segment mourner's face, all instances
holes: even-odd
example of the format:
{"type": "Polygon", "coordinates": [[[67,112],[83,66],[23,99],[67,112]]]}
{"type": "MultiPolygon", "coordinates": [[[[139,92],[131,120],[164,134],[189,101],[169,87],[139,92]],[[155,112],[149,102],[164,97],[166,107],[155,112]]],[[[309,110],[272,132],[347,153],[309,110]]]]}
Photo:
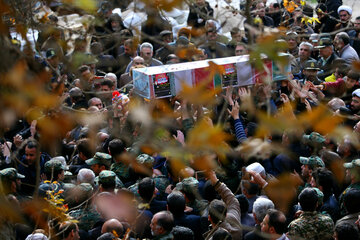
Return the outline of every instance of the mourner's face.
{"type": "Polygon", "coordinates": [[[343,10],[344,11],[340,11],[339,14],[340,20],[343,22],[348,22],[350,20],[351,16],[347,11],[343,10]]]}

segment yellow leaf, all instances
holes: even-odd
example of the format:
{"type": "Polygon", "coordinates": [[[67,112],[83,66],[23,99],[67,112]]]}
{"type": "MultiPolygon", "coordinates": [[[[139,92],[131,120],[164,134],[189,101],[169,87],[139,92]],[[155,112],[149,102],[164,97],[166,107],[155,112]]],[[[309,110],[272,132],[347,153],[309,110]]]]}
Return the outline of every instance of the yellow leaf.
{"type": "Polygon", "coordinates": [[[307,1],[301,0],[300,3],[302,6],[305,6],[306,2],[307,1]]]}
{"type": "Polygon", "coordinates": [[[212,127],[206,119],[203,119],[197,123],[193,129],[189,132],[187,140],[187,145],[196,152],[200,151],[215,152],[221,155],[225,154],[229,149],[229,148],[225,143],[226,140],[230,139],[230,137],[227,133],[223,132],[222,128],[220,126],[216,126],[212,127]]]}

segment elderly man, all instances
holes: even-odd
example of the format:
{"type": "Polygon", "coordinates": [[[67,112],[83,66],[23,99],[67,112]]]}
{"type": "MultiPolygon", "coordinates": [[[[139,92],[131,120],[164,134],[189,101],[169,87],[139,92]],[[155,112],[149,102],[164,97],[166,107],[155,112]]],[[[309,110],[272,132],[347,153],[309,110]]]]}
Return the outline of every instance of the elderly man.
{"type": "Polygon", "coordinates": [[[171,231],[174,226],[174,219],[172,213],[168,211],[163,211],[156,213],[153,217],[150,225],[151,229],[151,232],[154,237],[153,240],[169,240],[173,239],[173,237],[171,233],[171,231]]]}
{"type": "Polygon", "coordinates": [[[317,76],[322,80],[323,80],[328,76],[335,72],[335,60],[338,59],[338,58],[334,52],[332,44],[332,40],[329,38],[321,38],[319,42],[319,45],[315,48],[319,49],[319,54],[321,58],[319,59],[318,63],[320,67],[320,68],[323,72],[317,76]]]}
{"type": "MultiPolygon", "coordinates": [[[[163,65],[163,63],[153,57],[153,47],[151,43],[145,42],[144,43],[140,45],[140,56],[144,59],[144,63],[148,66],[158,66],[163,65]]],[[[134,60],[128,64],[128,65],[125,72],[128,73],[133,65],[134,60]]]]}
{"type": "Polygon", "coordinates": [[[295,74],[299,73],[300,72],[304,69],[305,62],[309,60],[313,60],[315,59],[311,58],[311,54],[313,49],[313,45],[311,43],[307,42],[302,42],[299,47],[298,56],[300,56],[296,58],[295,64],[296,65],[292,66],[292,73],[295,74]]]}
{"type": "Polygon", "coordinates": [[[344,59],[347,64],[349,65],[354,61],[358,61],[359,59],[359,57],[357,53],[353,47],[351,46],[350,45],[350,40],[349,35],[345,32],[341,32],[337,34],[336,35],[334,41],[335,50],[337,50],[338,56],[343,59],[344,59]]]}

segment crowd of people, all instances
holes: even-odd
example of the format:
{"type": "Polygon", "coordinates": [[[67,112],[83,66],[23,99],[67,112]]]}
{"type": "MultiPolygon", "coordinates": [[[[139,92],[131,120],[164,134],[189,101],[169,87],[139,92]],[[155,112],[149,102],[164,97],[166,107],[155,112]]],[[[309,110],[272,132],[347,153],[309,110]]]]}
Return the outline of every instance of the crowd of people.
{"type": "MultiPolygon", "coordinates": [[[[56,24],[56,17],[50,17],[45,26],[39,25],[39,36],[33,49],[20,48],[16,39],[9,39],[19,60],[25,60],[28,73],[34,75],[48,72],[49,78],[42,87],[61,101],[55,112],[70,114],[84,113],[98,119],[97,123],[76,121],[73,128],[50,148],[38,123],[47,114],[53,113],[55,109],[30,109],[16,120],[11,127],[2,130],[0,172],[2,213],[0,219],[0,239],[160,239],[165,240],[236,239],[302,239],[315,240],[338,239],[359,239],[360,193],[360,87],[359,83],[360,17],[352,17],[353,9],[343,4],[341,0],[319,0],[315,8],[302,1],[251,1],[250,11],[252,18],[245,21],[245,30],[235,26],[231,31],[231,40],[219,33],[221,26],[214,17],[214,10],[206,0],[197,0],[189,6],[187,25],[175,32],[155,2],[146,7],[147,20],[141,25],[141,33],[125,27],[123,20],[113,9],[118,8],[126,9],[125,1],[101,1],[96,19],[86,34],[77,38],[71,51],[67,46],[63,29],[56,24]],[[256,39],[266,33],[266,29],[278,29],[276,43],[286,43],[290,69],[289,74],[278,76],[272,83],[259,79],[254,84],[245,88],[229,87],[213,96],[216,101],[202,105],[180,96],[158,100],[141,98],[134,92],[132,69],[250,54],[256,45],[256,39]],[[298,129],[275,126],[282,131],[263,133],[259,113],[265,111],[269,117],[288,117],[278,121],[295,122],[305,116],[310,118],[323,117],[312,113],[321,107],[325,108],[323,114],[346,134],[333,133],[331,127],[302,125],[298,129]],[[212,130],[216,133],[209,138],[228,150],[223,154],[218,150],[200,146],[198,151],[189,151],[205,133],[212,130]],[[39,214],[26,208],[30,202],[45,200],[64,210],[63,215],[44,209],[39,214]],[[275,198],[273,190],[286,174],[297,183],[275,198]],[[281,144],[281,150],[274,149],[268,154],[246,154],[260,146],[256,143],[281,144]],[[305,20],[315,16],[318,20],[311,22],[305,20]],[[9,212],[16,212],[21,217],[15,218],[9,212]],[[280,199],[289,199],[285,207],[280,199]],[[47,223],[40,225],[39,216],[47,223]],[[192,132],[201,123],[202,129],[192,132]],[[222,132],[217,131],[218,126],[222,126],[222,132]]],[[[58,17],[67,10],[61,1],[51,1],[49,7],[58,17]]],[[[246,7],[242,2],[239,7],[242,12],[246,7]]]]}

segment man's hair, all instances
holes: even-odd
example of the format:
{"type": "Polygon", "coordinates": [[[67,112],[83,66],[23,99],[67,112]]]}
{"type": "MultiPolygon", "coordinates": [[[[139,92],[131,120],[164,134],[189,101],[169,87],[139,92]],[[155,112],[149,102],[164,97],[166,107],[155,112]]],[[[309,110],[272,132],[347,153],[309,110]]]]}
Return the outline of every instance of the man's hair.
{"type": "Polygon", "coordinates": [[[357,73],[357,72],[353,70],[349,70],[347,74],[347,77],[353,79],[357,80],[358,81],[360,77],[359,73],[357,73]]]}
{"type": "Polygon", "coordinates": [[[131,37],[130,39],[128,39],[124,41],[124,45],[129,46],[131,46],[132,48],[134,41],[131,37]]]}
{"type": "Polygon", "coordinates": [[[332,172],[325,168],[318,168],[312,173],[312,177],[314,178],[317,184],[317,185],[322,187],[322,191],[326,200],[333,192],[334,184],[335,184],[333,174],[332,172]]]}
{"type": "Polygon", "coordinates": [[[171,232],[174,238],[172,239],[175,240],[194,240],[194,235],[193,231],[189,228],[181,226],[175,226],[172,230],[171,232]]]}
{"type": "Polygon", "coordinates": [[[350,240],[348,239],[354,240],[358,240],[359,238],[359,232],[357,228],[353,225],[349,223],[345,222],[341,222],[335,226],[335,231],[337,235],[337,239],[340,240],[350,240]]]}
{"type": "Polygon", "coordinates": [[[96,100],[100,100],[101,102],[101,99],[97,97],[92,97],[92,98],[88,100],[88,106],[91,106],[93,101],[96,100]]]}
{"type": "Polygon", "coordinates": [[[150,202],[153,196],[155,188],[155,185],[154,180],[149,177],[145,177],[147,178],[142,179],[139,184],[138,187],[139,194],[142,199],[146,202],[150,202]]]}
{"type": "Polygon", "coordinates": [[[125,151],[125,145],[121,139],[115,138],[109,142],[109,148],[110,154],[114,157],[118,156],[119,155],[125,151]]]}
{"type": "Polygon", "coordinates": [[[233,27],[235,28],[232,28],[230,32],[232,36],[233,35],[236,34],[240,32],[240,29],[237,27],[233,27]]]}
{"type": "Polygon", "coordinates": [[[83,168],[84,169],[80,169],[77,176],[77,181],[80,183],[88,183],[92,185],[94,185],[95,175],[95,174],[91,169],[83,168]]]}
{"type": "Polygon", "coordinates": [[[336,97],[334,98],[332,98],[327,104],[329,108],[333,111],[335,111],[339,109],[340,107],[344,107],[345,106],[345,102],[341,99],[336,97]]]}
{"type": "Polygon", "coordinates": [[[275,208],[274,203],[270,200],[266,198],[262,197],[258,197],[260,198],[257,198],[253,205],[253,213],[255,214],[256,218],[261,223],[266,215],[268,209],[273,209],[275,208]]]}
{"type": "Polygon", "coordinates": [[[73,222],[65,222],[60,225],[59,232],[61,232],[62,239],[66,239],[72,231],[77,229],[77,224],[73,222]]]}
{"type": "Polygon", "coordinates": [[[159,215],[158,219],[157,224],[161,227],[167,232],[170,232],[174,226],[175,225],[174,220],[173,214],[169,211],[162,211],[156,214],[160,214],[159,215]]]}
{"type": "Polygon", "coordinates": [[[241,183],[241,187],[247,191],[247,194],[252,195],[257,195],[259,191],[259,185],[251,182],[247,180],[242,180],[241,183]]]}
{"type": "Polygon", "coordinates": [[[356,189],[351,189],[345,193],[344,198],[344,204],[345,208],[350,214],[360,212],[360,190],[356,189]]]}
{"type": "Polygon", "coordinates": [[[212,220],[215,224],[219,223],[220,221],[224,221],[227,212],[227,208],[224,202],[220,200],[216,199],[212,201],[211,202],[209,205],[209,214],[212,220]]]}
{"type": "Polygon", "coordinates": [[[280,211],[275,209],[269,209],[267,212],[268,217],[269,215],[269,220],[268,225],[272,227],[274,227],[276,233],[278,234],[282,234],[286,232],[287,232],[287,227],[286,218],[284,214],[280,211]]]}
{"type": "Polygon", "coordinates": [[[299,48],[303,45],[309,47],[310,51],[314,50],[313,49],[313,45],[311,43],[307,42],[301,42],[299,46],[299,48]]]}
{"type": "Polygon", "coordinates": [[[77,144],[77,148],[78,152],[84,154],[86,158],[91,158],[95,153],[93,149],[91,147],[90,140],[88,138],[84,138],[79,140],[78,140],[77,144]]]}
{"type": "Polygon", "coordinates": [[[123,226],[119,220],[115,219],[108,219],[103,225],[101,230],[103,233],[110,232],[108,233],[113,233],[115,232],[118,236],[122,236],[124,230],[123,226]]]}
{"type": "Polygon", "coordinates": [[[232,236],[226,229],[219,227],[215,232],[212,238],[214,240],[232,240],[232,236]]]}
{"type": "Polygon", "coordinates": [[[110,89],[115,86],[114,85],[113,81],[109,80],[105,80],[101,82],[101,86],[108,86],[110,89]]]}
{"type": "Polygon", "coordinates": [[[186,202],[184,195],[182,193],[174,191],[169,196],[168,194],[167,200],[168,210],[175,216],[180,216],[184,213],[186,202]]]}
{"type": "Polygon", "coordinates": [[[153,45],[152,44],[148,42],[145,42],[141,44],[140,47],[140,52],[141,52],[143,48],[150,48],[152,53],[153,51],[153,45]]]}
{"type": "Polygon", "coordinates": [[[38,147],[39,149],[39,144],[36,140],[32,139],[29,139],[24,143],[25,147],[26,147],[30,149],[37,148],[35,149],[39,150],[38,147]]]}
{"type": "Polygon", "coordinates": [[[345,32],[341,32],[335,35],[345,44],[343,45],[345,45],[349,44],[350,40],[349,35],[345,32]]]}
{"type": "Polygon", "coordinates": [[[236,196],[236,197],[240,205],[240,208],[241,214],[246,214],[248,212],[249,206],[249,202],[245,195],[241,194],[239,195],[236,196]]]}
{"type": "Polygon", "coordinates": [[[317,206],[318,198],[316,190],[308,187],[309,188],[306,188],[300,193],[298,198],[299,200],[300,205],[303,211],[313,211],[315,210],[317,206]]]}

